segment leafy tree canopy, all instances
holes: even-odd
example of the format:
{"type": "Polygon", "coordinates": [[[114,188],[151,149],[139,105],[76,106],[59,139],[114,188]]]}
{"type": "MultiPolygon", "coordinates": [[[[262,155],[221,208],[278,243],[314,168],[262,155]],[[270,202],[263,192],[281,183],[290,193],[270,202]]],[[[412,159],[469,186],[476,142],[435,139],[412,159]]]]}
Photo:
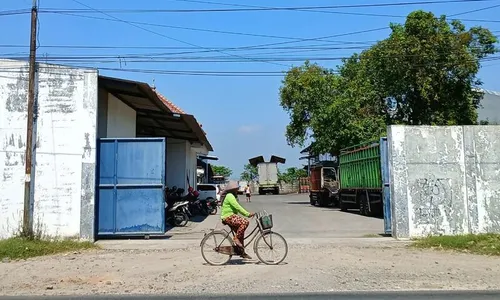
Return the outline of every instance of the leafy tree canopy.
{"type": "Polygon", "coordinates": [[[258,172],[257,167],[253,166],[249,164],[246,164],[244,167],[244,171],[242,172],[240,176],[240,180],[248,181],[252,181],[256,179],[258,176],[258,172]]]}
{"type": "Polygon", "coordinates": [[[222,166],[212,165],[212,169],[214,173],[214,175],[223,176],[226,178],[228,178],[232,175],[233,171],[229,168],[225,166],[222,166]]]}
{"type": "Polygon", "coordinates": [[[285,172],[278,171],[278,180],[282,182],[289,183],[293,182],[297,180],[302,177],[307,177],[307,171],[301,168],[292,167],[288,168],[287,168],[285,172]]]}
{"type": "Polygon", "coordinates": [[[286,137],[289,144],[303,146],[306,140],[313,139],[312,153],[327,153],[338,154],[340,149],[368,140],[377,138],[384,134],[387,125],[396,124],[425,125],[465,125],[477,123],[477,108],[483,95],[475,88],[480,86],[481,82],[477,77],[481,62],[496,51],[495,46],[497,39],[489,30],[481,27],[473,27],[467,30],[463,24],[456,20],[449,22],[445,16],[435,17],[432,13],[419,10],[409,14],[404,24],[390,24],[392,32],[388,38],[377,43],[367,50],[343,60],[342,64],[335,70],[324,68],[306,61],[304,65],[290,69],[283,80],[280,90],[280,104],[291,118],[286,130],[286,137]]]}

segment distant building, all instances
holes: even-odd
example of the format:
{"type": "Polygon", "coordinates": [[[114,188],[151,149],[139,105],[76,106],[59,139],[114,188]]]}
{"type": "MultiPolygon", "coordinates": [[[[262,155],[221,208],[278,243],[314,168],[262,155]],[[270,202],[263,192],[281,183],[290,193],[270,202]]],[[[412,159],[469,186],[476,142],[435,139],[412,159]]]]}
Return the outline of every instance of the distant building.
{"type": "Polygon", "coordinates": [[[492,91],[483,89],[484,95],[483,99],[480,103],[481,107],[478,110],[478,121],[486,121],[490,124],[500,124],[500,92],[492,91]]]}

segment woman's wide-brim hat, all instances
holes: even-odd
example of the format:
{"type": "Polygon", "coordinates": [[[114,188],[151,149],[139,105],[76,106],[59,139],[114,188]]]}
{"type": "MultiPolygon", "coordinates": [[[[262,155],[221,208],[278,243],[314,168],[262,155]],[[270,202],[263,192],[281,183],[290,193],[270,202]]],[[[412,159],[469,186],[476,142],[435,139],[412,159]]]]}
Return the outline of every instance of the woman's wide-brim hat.
{"type": "Polygon", "coordinates": [[[228,191],[237,190],[239,187],[238,183],[235,181],[230,181],[226,184],[225,189],[225,191],[228,191]]]}

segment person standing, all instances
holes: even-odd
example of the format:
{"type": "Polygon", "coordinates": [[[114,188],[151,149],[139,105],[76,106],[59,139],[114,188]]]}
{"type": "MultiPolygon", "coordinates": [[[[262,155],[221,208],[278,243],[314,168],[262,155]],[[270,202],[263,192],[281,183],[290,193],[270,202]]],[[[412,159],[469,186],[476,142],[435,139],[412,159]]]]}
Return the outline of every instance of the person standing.
{"type": "Polygon", "coordinates": [[[247,202],[251,202],[251,193],[249,184],[247,184],[247,186],[245,188],[246,200],[247,202]]]}

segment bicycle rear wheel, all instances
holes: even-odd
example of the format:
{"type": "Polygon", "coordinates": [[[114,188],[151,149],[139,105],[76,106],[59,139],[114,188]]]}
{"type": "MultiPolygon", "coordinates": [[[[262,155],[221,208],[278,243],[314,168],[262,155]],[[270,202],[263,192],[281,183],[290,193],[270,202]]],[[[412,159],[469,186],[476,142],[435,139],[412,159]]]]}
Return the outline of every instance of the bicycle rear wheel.
{"type": "Polygon", "coordinates": [[[266,264],[271,265],[275,265],[279,264],[284,261],[287,256],[288,252],[288,246],[286,241],[284,237],[278,233],[270,231],[258,236],[255,242],[254,247],[254,251],[260,261],[266,264]],[[273,252],[272,259],[264,259],[263,255],[265,251],[269,251],[273,252]],[[282,252],[282,254],[274,255],[274,252],[282,252]]]}
{"type": "Polygon", "coordinates": [[[204,237],[201,242],[201,253],[203,258],[208,264],[218,266],[226,264],[232,257],[232,255],[221,253],[218,248],[226,248],[232,249],[234,245],[232,241],[226,232],[217,231],[213,231],[204,237]],[[215,257],[212,259],[211,257],[215,257]]]}

